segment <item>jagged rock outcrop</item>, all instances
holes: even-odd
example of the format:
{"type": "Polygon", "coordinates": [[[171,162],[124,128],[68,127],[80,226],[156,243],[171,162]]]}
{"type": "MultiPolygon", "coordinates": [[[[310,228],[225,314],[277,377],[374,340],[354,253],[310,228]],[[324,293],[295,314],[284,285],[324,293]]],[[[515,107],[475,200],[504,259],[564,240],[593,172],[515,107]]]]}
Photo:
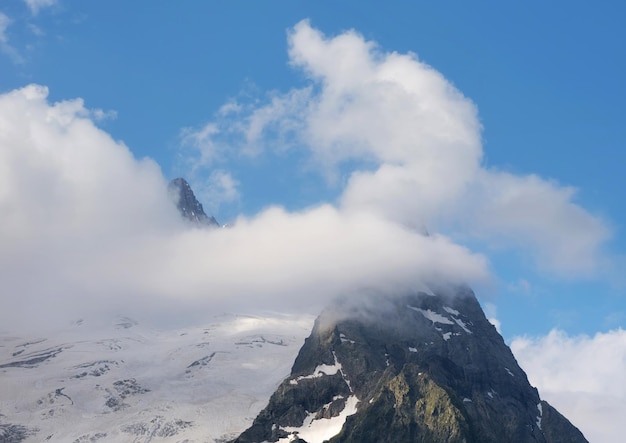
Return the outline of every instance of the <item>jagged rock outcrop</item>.
{"type": "Polygon", "coordinates": [[[465,443],[510,442],[568,443],[587,442],[581,432],[546,402],[541,400],[500,335],[488,321],[471,289],[463,288],[452,295],[419,293],[394,298],[374,296],[357,301],[353,299],[334,304],[317,319],[311,334],[306,340],[293,366],[291,375],[279,386],[266,407],[256,418],[251,426],[233,442],[308,442],[354,443],[451,442],[465,443]]]}
{"type": "Polygon", "coordinates": [[[168,190],[183,218],[194,224],[201,226],[210,226],[219,227],[220,225],[213,216],[208,216],[204,211],[202,204],[196,198],[188,182],[183,178],[175,178],[168,183],[168,190]]]}

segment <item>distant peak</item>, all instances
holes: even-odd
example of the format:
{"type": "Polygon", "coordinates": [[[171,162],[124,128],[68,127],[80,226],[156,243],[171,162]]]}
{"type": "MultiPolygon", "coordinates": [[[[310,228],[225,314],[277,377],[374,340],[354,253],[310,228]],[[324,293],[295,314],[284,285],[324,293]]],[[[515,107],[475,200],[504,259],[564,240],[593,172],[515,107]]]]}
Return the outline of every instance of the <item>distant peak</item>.
{"type": "Polygon", "coordinates": [[[169,184],[170,189],[172,187],[185,187],[191,189],[191,188],[188,182],[184,178],[180,177],[174,179],[172,179],[169,184]]]}
{"type": "Polygon", "coordinates": [[[181,176],[170,181],[168,185],[168,190],[170,195],[176,204],[179,211],[184,219],[196,225],[213,226],[220,226],[214,217],[207,215],[204,211],[202,204],[196,199],[195,195],[188,182],[181,176]]]}

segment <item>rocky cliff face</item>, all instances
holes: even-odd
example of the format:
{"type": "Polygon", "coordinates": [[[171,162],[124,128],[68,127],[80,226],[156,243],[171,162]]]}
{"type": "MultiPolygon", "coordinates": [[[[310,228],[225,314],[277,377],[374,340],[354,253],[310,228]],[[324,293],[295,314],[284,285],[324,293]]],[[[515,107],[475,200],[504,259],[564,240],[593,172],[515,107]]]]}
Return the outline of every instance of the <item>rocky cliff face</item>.
{"type": "Polygon", "coordinates": [[[197,200],[188,182],[183,178],[176,178],[171,180],[168,186],[168,190],[171,196],[176,203],[178,209],[183,217],[184,218],[194,224],[202,226],[214,226],[218,228],[219,224],[214,217],[209,216],[205,213],[201,203],[197,200]]]}
{"type": "Polygon", "coordinates": [[[471,290],[461,289],[452,295],[419,293],[393,298],[374,296],[357,304],[353,301],[338,302],[320,316],[295,361],[290,377],[280,385],[251,427],[233,442],[354,442],[431,442],[531,442],[562,443],[587,442],[581,432],[546,402],[541,400],[500,335],[488,321],[471,290]]]}

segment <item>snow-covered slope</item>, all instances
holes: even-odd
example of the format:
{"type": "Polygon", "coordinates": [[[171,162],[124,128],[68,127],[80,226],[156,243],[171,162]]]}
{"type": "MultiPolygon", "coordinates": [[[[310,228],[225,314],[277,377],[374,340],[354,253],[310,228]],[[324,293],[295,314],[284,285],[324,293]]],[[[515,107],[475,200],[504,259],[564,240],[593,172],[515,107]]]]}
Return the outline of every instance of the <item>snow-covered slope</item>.
{"type": "Polygon", "coordinates": [[[21,337],[0,335],[0,442],[215,442],[234,437],[251,424],[252,420],[266,404],[272,392],[290,372],[291,366],[313,322],[313,318],[276,315],[257,317],[224,315],[213,318],[206,326],[175,330],[155,330],[144,327],[127,318],[119,318],[109,325],[97,328],[87,322],[78,322],[66,330],[44,337],[21,337]]]}

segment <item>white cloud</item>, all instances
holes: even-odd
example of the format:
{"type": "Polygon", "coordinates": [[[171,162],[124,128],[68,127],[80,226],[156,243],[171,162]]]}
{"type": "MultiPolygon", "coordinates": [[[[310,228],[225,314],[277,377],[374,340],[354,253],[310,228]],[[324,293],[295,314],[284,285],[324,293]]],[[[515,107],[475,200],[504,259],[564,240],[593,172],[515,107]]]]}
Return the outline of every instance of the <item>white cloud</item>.
{"type": "MultiPolygon", "coordinates": [[[[238,219],[232,228],[211,230],[191,229],[182,222],[169,198],[160,168],[151,160],[136,160],[127,148],[96,127],[80,99],[48,104],[46,88],[32,85],[0,96],[0,245],[0,279],[3,283],[0,323],[6,328],[30,326],[71,319],[86,311],[116,311],[155,316],[166,322],[180,322],[221,309],[309,309],[315,313],[335,295],[370,288],[384,290],[410,287],[423,282],[446,280],[458,283],[486,279],[488,274],[486,260],[440,235],[427,237],[375,214],[323,205],[292,214],[280,208],[271,208],[253,217],[238,219]]],[[[237,194],[235,181],[227,173],[217,171],[213,182],[231,198],[237,194]]]]}
{"type": "Polygon", "coordinates": [[[215,124],[209,123],[201,129],[195,131],[190,128],[185,128],[181,131],[182,141],[184,146],[190,146],[195,150],[194,155],[190,158],[185,157],[185,167],[189,168],[193,172],[199,168],[211,166],[216,157],[220,154],[212,139],[215,134],[219,133],[219,130],[215,124]]]}
{"type": "Polygon", "coordinates": [[[592,274],[602,269],[605,265],[601,247],[610,237],[610,229],[606,222],[584,210],[573,202],[575,195],[575,188],[561,186],[555,182],[545,180],[535,175],[518,176],[508,173],[489,171],[482,171],[476,184],[478,194],[468,200],[473,206],[464,205],[464,209],[474,218],[474,233],[479,237],[491,242],[522,248],[529,244],[532,248],[531,252],[540,268],[546,268],[563,275],[592,274]]]}
{"type": "Polygon", "coordinates": [[[113,110],[107,110],[107,111],[97,108],[90,111],[92,118],[96,121],[113,120],[117,118],[117,112],[113,110]]]}
{"type": "Polygon", "coordinates": [[[41,28],[31,23],[27,25],[28,29],[32,32],[32,34],[36,36],[41,37],[45,36],[46,34],[41,28]]]}
{"type": "Polygon", "coordinates": [[[197,175],[192,175],[189,179],[195,194],[200,201],[204,202],[204,207],[206,213],[215,214],[222,205],[237,202],[240,198],[240,193],[238,189],[239,183],[229,172],[223,170],[215,169],[210,174],[208,178],[203,180],[197,175]]]}
{"type": "Polygon", "coordinates": [[[44,8],[53,6],[57,4],[59,0],[23,0],[28,7],[33,15],[37,15],[40,10],[44,8]]]}
{"type": "Polygon", "coordinates": [[[11,23],[11,19],[5,14],[1,12],[0,13],[0,43],[5,44],[9,43],[8,42],[8,38],[6,34],[7,29],[11,23]]]}
{"type": "MultiPolygon", "coordinates": [[[[601,247],[611,234],[606,222],[574,203],[575,190],[534,175],[516,175],[486,168],[482,163],[481,127],[475,106],[438,72],[411,54],[387,53],[355,32],[350,31],[328,38],[303,20],[288,32],[290,64],[307,75],[310,85],[282,93],[272,93],[267,102],[238,103],[236,115],[218,115],[215,120],[197,132],[189,130],[186,137],[197,138],[212,153],[228,154],[224,146],[229,146],[231,155],[253,155],[276,146],[305,149],[326,177],[336,179],[340,168],[348,173],[340,198],[341,210],[367,211],[389,220],[418,228],[425,226],[437,232],[453,232],[461,239],[479,239],[487,248],[504,247],[520,250],[532,257],[538,268],[565,276],[598,275],[606,263],[601,247]],[[232,145],[239,145],[240,151],[233,153],[232,145]]],[[[200,158],[216,158],[200,149],[200,158]]]]}
{"type": "Polygon", "coordinates": [[[11,18],[4,13],[0,12],[0,51],[6,55],[15,63],[22,63],[23,59],[17,49],[9,42],[9,38],[7,34],[8,27],[14,22],[11,18]]]}
{"type": "MultiPolygon", "coordinates": [[[[18,43],[11,42],[7,30],[12,25],[18,28],[24,28],[29,30],[35,37],[41,37],[46,34],[41,28],[31,23],[25,23],[24,20],[19,18],[15,21],[4,13],[0,11],[0,52],[9,57],[14,64],[21,64],[27,62],[24,53],[24,48],[29,49],[33,49],[29,46],[18,43]]],[[[56,4],[58,0],[24,0],[24,2],[29,8],[32,14],[36,15],[42,8],[51,6],[56,4]]]]}
{"type": "Polygon", "coordinates": [[[516,338],[512,343],[511,347],[522,368],[527,372],[530,382],[538,388],[542,397],[553,405],[579,428],[591,442],[607,442],[621,441],[626,430],[623,420],[626,409],[626,374],[623,369],[626,364],[626,331],[619,329],[589,337],[585,335],[577,336],[569,336],[564,331],[553,330],[547,336],[538,338],[516,338]]]}

